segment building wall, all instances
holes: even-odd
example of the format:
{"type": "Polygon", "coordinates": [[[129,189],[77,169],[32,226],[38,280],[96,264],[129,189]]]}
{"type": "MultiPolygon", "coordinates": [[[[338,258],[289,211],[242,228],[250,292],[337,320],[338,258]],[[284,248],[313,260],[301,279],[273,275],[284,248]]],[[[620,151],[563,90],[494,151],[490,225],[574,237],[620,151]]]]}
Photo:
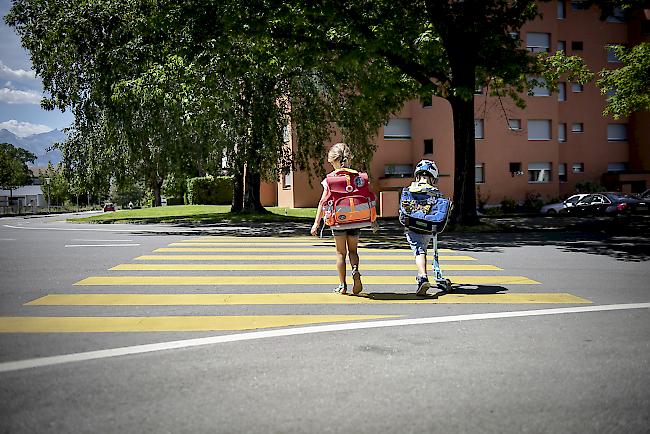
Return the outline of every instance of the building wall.
{"type": "MultiPolygon", "coordinates": [[[[610,163],[624,163],[636,171],[650,171],[650,117],[646,114],[636,114],[629,120],[601,116],[606,102],[594,82],[585,84],[582,92],[574,92],[570,82],[566,82],[566,100],[559,101],[557,92],[546,96],[525,96],[526,108],[519,109],[507,98],[500,100],[484,93],[475,95],[475,118],[483,121],[483,138],[476,138],[476,163],[483,166],[484,182],[477,183],[481,198],[489,204],[497,204],[507,198],[522,202],[529,195],[539,195],[545,201],[567,196],[575,192],[577,183],[588,181],[600,183],[610,163]],[[550,136],[542,140],[529,140],[531,120],[550,120],[550,136]],[[529,165],[550,164],[550,179],[547,183],[530,181],[529,165]],[[608,124],[627,124],[628,140],[608,141],[608,124]],[[558,127],[560,123],[566,124],[566,141],[559,141],[558,127]],[[514,130],[509,127],[508,119],[520,119],[521,129],[514,130]],[[559,179],[560,164],[566,164],[566,181],[559,179]],[[512,173],[510,163],[521,163],[521,173],[512,173]],[[583,124],[583,132],[572,132],[572,124],[583,124]],[[581,172],[571,170],[574,164],[585,169],[581,172]]],[[[410,137],[398,139],[384,138],[384,128],[378,129],[377,150],[371,163],[371,184],[376,193],[396,191],[410,182],[411,178],[387,175],[387,166],[400,165],[413,167],[422,157],[435,160],[441,172],[440,187],[445,195],[453,196],[453,120],[450,104],[442,98],[433,98],[431,106],[423,107],[422,101],[409,101],[395,119],[410,119],[411,131],[410,137]],[[426,139],[433,140],[433,152],[425,154],[424,143],[426,139]]],[[[607,44],[628,44],[630,34],[633,44],[644,38],[638,30],[638,23],[616,23],[599,20],[599,10],[593,7],[588,10],[573,10],[570,0],[565,2],[565,18],[558,18],[557,1],[539,3],[543,17],[525,25],[519,35],[525,47],[529,32],[549,34],[549,52],[555,52],[559,41],[565,41],[566,54],[582,56],[592,71],[615,67],[619,64],[608,62],[607,44]]],[[[282,182],[278,184],[278,202],[280,206],[315,207],[322,191],[317,179],[310,187],[305,174],[295,173],[292,188],[283,188],[282,182]]],[[[644,178],[650,188],[650,172],[644,178]]],[[[388,215],[387,207],[379,207],[388,215]]]]}

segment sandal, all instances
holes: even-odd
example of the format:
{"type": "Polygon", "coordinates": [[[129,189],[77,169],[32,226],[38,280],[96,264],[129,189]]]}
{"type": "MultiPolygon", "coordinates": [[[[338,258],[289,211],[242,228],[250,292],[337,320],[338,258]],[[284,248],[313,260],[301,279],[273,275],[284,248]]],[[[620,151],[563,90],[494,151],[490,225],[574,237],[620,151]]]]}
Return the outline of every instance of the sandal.
{"type": "Polygon", "coordinates": [[[334,293],[338,293],[344,295],[348,294],[347,293],[347,287],[343,284],[339,284],[338,287],[333,290],[334,293]]]}
{"type": "Polygon", "coordinates": [[[361,280],[361,275],[359,271],[357,266],[353,266],[352,269],[352,277],[354,282],[352,291],[354,295],[358,294],[362,291],[363,287],[361,280]]]}

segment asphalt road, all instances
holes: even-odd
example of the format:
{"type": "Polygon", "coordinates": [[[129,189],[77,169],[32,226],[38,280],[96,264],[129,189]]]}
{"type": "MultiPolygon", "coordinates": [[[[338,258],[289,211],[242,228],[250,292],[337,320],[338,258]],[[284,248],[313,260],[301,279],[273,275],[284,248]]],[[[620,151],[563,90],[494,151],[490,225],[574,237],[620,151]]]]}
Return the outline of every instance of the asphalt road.
{"type": "Polygon", "coordinates": [[[439,299],[414,297],[412,264],[399,233],[389,227],[376,236],[363,233],[362,270],[366,282],[362,297],[332,295],[331,239],[307,239],[308,227],[280,225],[187,227],[159,225],[81,225],[61,222],[62,217],[0,218],[0,432],[508,432],[647,432],[650,421],[650,241],[645,231],[636,229],[611,235],[599,228],[484,234],[442,234],[441,241],[444,271],[452,281],[467,281],[439,299]]]}

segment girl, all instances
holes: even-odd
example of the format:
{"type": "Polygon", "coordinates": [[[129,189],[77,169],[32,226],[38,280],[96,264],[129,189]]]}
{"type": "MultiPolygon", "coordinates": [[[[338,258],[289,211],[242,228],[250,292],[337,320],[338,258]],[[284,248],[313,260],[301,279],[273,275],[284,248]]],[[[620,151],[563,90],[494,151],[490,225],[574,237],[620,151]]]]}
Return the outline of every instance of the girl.
{"type": "MultiPolygon", "coordinates": [[[[343,294],[347,294],[346,273],[346,256],[349,255],[349,259],[352,270],[353,285],[352,290],[353,295],[359,294],[362,290],[361,274],[358,269],[359,264],[358,245],[360,229],[331,229],[335,240],[337,259],[337,268],[340,284],[334,291],[343,294]]],[[[344,143],[336,143],[329,149],[327,160],[333,167],[335,172],[348,166],[351,160],[351,153],[349,147],[344,143]]],[[[324,190],[316,213],[315,220],[310,232],[313,236],[317,236],[319,224],[323,215],[323,204],[329,195],[329,188],[325,178],[321,183],[324,190]]],[[[378,226],[375,220],[372,224],[373,231],[377,232],[378,226]]]]}

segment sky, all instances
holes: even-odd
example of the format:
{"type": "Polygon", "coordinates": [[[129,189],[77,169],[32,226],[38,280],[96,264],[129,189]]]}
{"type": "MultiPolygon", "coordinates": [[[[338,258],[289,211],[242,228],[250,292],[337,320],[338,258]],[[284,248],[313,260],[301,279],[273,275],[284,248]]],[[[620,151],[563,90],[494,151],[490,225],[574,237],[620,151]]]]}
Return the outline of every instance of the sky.
{"type": "Polygon", "coordinates": [[[64,113],[57,110],[47,111],[40,107],[40,101],[43,95],[42,81],[34,73],[28,52],[20,45],[20,39],[13,29],[5,24],[4,18],[11,8],[11,0],[0,0],[0,15],[2,19],[0,23],[0,129],[6,129],[21,137],[67,127],[73,122],[73,116],[68,110],[64,113]]]}

